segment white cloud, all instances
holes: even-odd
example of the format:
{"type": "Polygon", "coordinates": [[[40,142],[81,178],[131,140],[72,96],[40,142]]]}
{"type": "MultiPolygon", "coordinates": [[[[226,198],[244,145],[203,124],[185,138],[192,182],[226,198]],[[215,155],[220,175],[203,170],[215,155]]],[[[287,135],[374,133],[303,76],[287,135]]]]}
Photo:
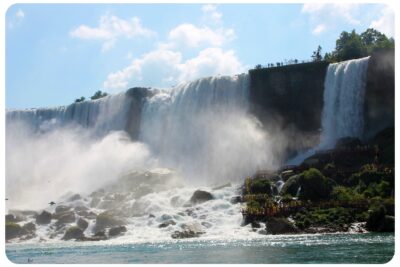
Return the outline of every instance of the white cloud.
{"type": "Polygon", "coordinates": [[[232,75],[237,74],[243,71],[244,67],[236,56],[234,51],[232,50],[225,51],[220,48],[208,48],[203,50],[194,58],[188,60],[181,65],[181,72],[178,79],[179,82],[185,81],[189,81],[195,79],[206,76],[219,75],[232,75]]]}
{"type": "Polygon", "coordinates": [[[245,68],[240,61],[233,50],[226,48],[227,44],[235,38],[235,33],[233,29],[229,28],[224,28],[221,20],[222,14],[217,11],[216,6],[212,5],[204,5],[202,8],[203,18],[208,17],[213,24],[193,25],[195,24],[185,23],[178,25],[169,31],[165,42],[160,42],[155,50],[148,52],[139,57],[132,58],[131,64],[120,70],[110,73],[107,78],[103,83],[103,88],[114,91],[124,90],[132,86],[144,86],[163,87],[172,86],[177,84],[206,76],[223,75],[231,75],[243,72],[245,68]],[[186,49],[190,47],[190,51],[186,49]]]}
{"type": "Polygon", "coordinates": [[[329,20],[333,19],[334,20],[339,18],[344,19],[351,24],[359,24],[360,20],[356,18],[355,14],[359,8],[358,4],[334,3],[305,3],[302,8],[302,13],[307,13],[311,15],[312,19],[319,20],[329,20]]]}
{"type": "Polygon", "coordinates": [[[320,24],[316,26],[312,32],[314,35],[318,35],[325,31],[326,29],[326,25],[324,24],[320,24]]]}
{"type": "Polygon", "coordinates": [[[371,21],[370,27],[378,30],[390,37],[394,37],[395,33],[394,28],[394,10],[389,6],[384,6],[381,11],[381,16],[379,19],[371,21]]]}
{"type": "Polygon", "coordinates": [[[213,47],[205,49],[199,52],[197,56],[184,61],[181,53],[169,50],[155,50],[143,55],[141,58],[134,59],[130,65],[120,71],[114,72],[108,75],[107,79],[102,85],[106,89],[117,91],[126,89],[131,86],[162,86],[167,84],[171,86],[178,83],[195,79],[206,76],[210,76],[219,74],[224,75],[231,75],[239,73],[243,71],[244,67],[236,56],[233,50],[224,51],[220,48],[213,47]]]}
{"type": "Polygon", "coordinates": [[[81,25],[69,33],[73,37],[86,40],[98,40],[103,41],[103,45],[102,50],[105,51],[113,47],[117,40],[122,37],[130,39],[136,37],[142,36],[147,37],[154,35],[155,33],[152,31],[143,27],[138,17],[134,17],[129,20],[125,20],[113,15],[108,14],[101,16],[99,21],[99,25],[96,27],[92,27],[85,25],[81,25]]]}
{"type": "Polygon", "coordinates": [[[8,22],[8,28],[11,29],[15,28],[16,27],[21,24],[25,17],[25,14],[23,10],[22,9],[18,9],[13,15],[9,17],[8,22]]]}
{"type": "Polygon", "coordinates": [[[15,15],[17,18],[24,18],[25,17],[25,13],[20,9],[19,8],[15,15]]]}
{"type": "Polygon", "coordinates": [[[307,3],[303,4],[301,12],[308,15],[309,17],[310,24],[313,25],[312,33],[317,35],[331,28],[335,28],[339,21],[344,21],[352,25],[357,25],[361,23],[359,16],[359,4],[331,3],[307,3]]]}
{"type": "Polygon", "coordinates": [[[217,12],[217,7],[214,5],[208,4],[202,6],[203,15],[203,19],[205,22],[209,22],[217,24],[220,24],[222,19],[222,12],[221,14],[218,10],[217,12]]]}
{"type": "Polygon", "coordinates": [[[220,28],[215,30],[205,26],[203,27],[198,27],[192,24],[181,24],[175,28],[170,31],[168,36],[169,42],[168,41],[169,47],[180,47],[184,46],[191,47],[198,47],[204,45],[217,46],[221,46],[225,43],[231,40],[235,37],[234,29],[226,29],[220,28]]]}

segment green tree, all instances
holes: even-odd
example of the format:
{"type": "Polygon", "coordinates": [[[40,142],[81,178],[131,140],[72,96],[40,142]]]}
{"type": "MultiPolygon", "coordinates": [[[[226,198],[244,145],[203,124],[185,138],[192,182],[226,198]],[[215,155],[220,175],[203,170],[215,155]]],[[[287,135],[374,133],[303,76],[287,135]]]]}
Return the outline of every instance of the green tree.
{"type": "Polygon", "coordinates": [[[358,35],[354,29],[351,33],[344,31],[341,34],[339,38],[336,42],[335,55],[336,53],[336,59],[340,61],[352,59],[359,58],[366,56],[367,56],[367,51],[366,47],[363,42],[360,35],[358,35]]]}
{"type": "Polygon", "coordinates": [[[75,100],[75,103],[77,103],[85,101],[85,97],[82,96],[82,97],[75,100]]]}
{"type": "Polygon", "coordinates": [[[103,91],[98,90],[94,95],[90,97],[92,101],[93,100],[94,100],[102,98],[108,95],[106,92],[101,92],[103,91]]]}
{"type": "Polygon", "coordinates": [[[321,56],[322,47],[319,45],[316,51],[314,51],[312,56],[311,56],[313,61],[316,62],[318,62],[322,60],[322,54],[321,56]]]}

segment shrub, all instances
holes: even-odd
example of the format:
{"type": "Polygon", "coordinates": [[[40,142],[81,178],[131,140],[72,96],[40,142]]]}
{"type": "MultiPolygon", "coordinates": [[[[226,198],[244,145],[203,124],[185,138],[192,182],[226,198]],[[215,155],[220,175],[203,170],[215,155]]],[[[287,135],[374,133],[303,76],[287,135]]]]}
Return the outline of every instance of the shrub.
{"type": "Polygon", "coordinates": [[[255,179],[251,181],[250,188],[250,192],[253,194],[266,194],[271,195],[272,193],[272,188],[273,186],[270,180],[262,179],[255,179]]]}
{"type": "Polygon", "coordinates": [[[299,179],[301,187],[299,198],[301,199],[315,201],[324,199],[328,199],[330,197],[333,186],[333,182],[328,179],[318,170],[314,168],[310,168],[310,169],[305,171],[300,175],[299,179]]]}

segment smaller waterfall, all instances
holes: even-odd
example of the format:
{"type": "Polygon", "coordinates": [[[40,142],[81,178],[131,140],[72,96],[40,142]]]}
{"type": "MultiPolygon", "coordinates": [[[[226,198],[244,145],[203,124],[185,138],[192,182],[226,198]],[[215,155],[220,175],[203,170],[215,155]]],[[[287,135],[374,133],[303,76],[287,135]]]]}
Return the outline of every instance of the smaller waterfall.
{"type": "Polygon", "coordinates": [[[366,79],[369,57],[359,59],[351,60],[329,65],[325,79],[324,106],[322,116],[322,141],[319,148],[331,148],[339,138],[348,136],[355,137],[362,137],[364,126],[364,102],[366,79]]]}
{"type": "Polygon", "coordinates": [[[351,60],[335,63],[329,65],[326,73],[324,87],[324,105],[322,113],[322,132],[320,145],[304,152],[289,160],[286,164],[299,164],[314,154],[316,150],[327,149],[332,148],[338,139],[344,137],[362,137],[364,128],[364,103],[366,79],[369,57],[351,60]]]}

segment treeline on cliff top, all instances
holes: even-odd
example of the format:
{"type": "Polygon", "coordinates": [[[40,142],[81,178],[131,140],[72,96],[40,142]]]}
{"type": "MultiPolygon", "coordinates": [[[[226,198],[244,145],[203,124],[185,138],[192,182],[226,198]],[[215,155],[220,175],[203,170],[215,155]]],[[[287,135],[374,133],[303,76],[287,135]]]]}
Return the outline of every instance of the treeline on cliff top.
{"type": "MultiPolygon", "coordinates": [[[[393,38],[389,38],[384,34],[373,28],[369,28],[360,34],[353,30],[351,32],[343,31],[336,41],[336,45],[334,50],[323,55],[321,45],[311,54],[311,62],[318,62],[325,61],[331,63],[360,58],[368,56],[377,51],[390,49],[394,49],[395,45],[395,42],[393,38]]],[[[286,65],[305,63],[305,60],[292,59],[290,60],[285,60],[285,62],[267,63],[266,67],[280,67],[286,65]]],[[[263,68],[262,64],[257,64],[254,69],[259,69],[263,68]]]]}

